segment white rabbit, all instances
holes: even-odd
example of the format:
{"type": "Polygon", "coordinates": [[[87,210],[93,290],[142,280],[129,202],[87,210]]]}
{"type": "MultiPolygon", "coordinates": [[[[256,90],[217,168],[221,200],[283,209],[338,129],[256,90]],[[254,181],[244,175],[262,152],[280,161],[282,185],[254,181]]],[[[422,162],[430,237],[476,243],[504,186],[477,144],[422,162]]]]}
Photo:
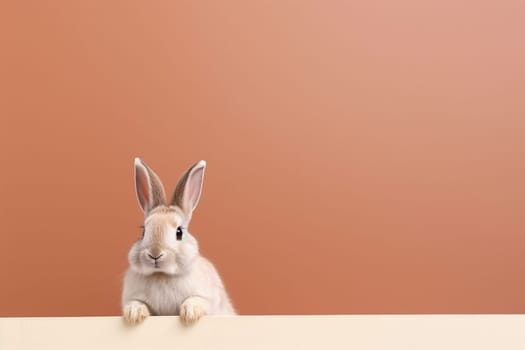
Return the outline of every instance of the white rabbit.
{"type": "Polygon", "coordinates": [[[205,161],[199,161],[187,170],[179,180],[170,203],[166,203],[166,198],[163,186],[158,176],[139,158],[135,158],[135,181],[137,198],[144,213],[144,229],[142,238],[134,243],[128,255],[129,267],[125,275],[122,296],[123,317],[128,324],[138,324],[150,315],[180,315],[182,321],[187,324],[193,323],[205,315],[235,315],[235,311],[225,290],[222,280],[211,262],[200,255],[197,241],[188,230],[193,211],[198,203],[202,188],[204,172],[206,165],[205,161]]]}

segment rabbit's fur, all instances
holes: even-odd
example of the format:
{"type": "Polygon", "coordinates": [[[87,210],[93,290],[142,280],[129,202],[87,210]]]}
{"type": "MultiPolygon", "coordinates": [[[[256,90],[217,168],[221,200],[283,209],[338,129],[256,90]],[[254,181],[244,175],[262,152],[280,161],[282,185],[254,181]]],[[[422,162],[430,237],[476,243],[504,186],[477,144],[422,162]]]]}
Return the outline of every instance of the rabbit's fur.
{"type": "Polygon", "coordinates": [[[189,168],[180,179],[170,203],[166,203],[166,198],[163,186],[157,175],[141,159],[135,158],[135,178],[136,192],[139,203],[145,214],[143,238],[134,243],[128,255],[129,267],[125,276],[122,297],[123,317],[130,324],[140,323],[150,315],[180,315],[183,322],[193,323],[205,315],[234,315],[235,311],[226,292],[222,281],[213,264],[200,255],[197,240],[188,230],[191,217],[200,197],[206,163],[202,160],[189,168]]]}

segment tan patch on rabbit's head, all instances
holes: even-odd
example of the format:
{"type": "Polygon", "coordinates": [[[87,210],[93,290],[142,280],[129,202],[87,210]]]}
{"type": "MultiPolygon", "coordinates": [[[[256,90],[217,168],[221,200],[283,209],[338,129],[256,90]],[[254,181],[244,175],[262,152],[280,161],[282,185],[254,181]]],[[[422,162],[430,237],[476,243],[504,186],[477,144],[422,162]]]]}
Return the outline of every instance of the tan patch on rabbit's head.
{"type": "Polygon", "coordinates": [[[147,227],[148,233],[149,243],[151,254],[155,256],[159,255],[163,248],[167,227],[177,225],[177,210],[173,207],[160,206],[153,209],[146,219],[145,222],[145,227],[147,227]]]}

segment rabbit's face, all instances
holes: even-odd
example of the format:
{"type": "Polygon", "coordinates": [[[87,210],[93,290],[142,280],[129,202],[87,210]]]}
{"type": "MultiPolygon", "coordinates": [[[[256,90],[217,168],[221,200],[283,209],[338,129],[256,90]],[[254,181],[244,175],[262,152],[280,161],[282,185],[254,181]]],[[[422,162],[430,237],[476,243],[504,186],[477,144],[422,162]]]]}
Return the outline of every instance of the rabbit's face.
{"type": "Polygon", "coordinates": [[[129,253],[128,257],[131,268],[137,272],[146,275],[161,273],[172,275],[178,275],[183,274],[189,270],[192,264],[199,255],[198,244],[196,240],[187,230],[187,221],[182,211],[173,206],[169,207],[163,206],[155,209],[149,214],[145,221],[143,238],[135,243],[129,253]]]}

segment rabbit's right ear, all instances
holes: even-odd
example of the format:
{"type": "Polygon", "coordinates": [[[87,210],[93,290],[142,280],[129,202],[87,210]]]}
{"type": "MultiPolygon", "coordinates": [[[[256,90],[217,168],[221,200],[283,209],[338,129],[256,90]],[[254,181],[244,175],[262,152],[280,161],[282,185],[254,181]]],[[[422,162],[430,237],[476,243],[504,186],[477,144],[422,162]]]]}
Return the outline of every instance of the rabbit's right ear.
{"type": "Polygon", "coordinates": [[[137,199],[145,215],[146,215],[154,208],[160,205],[166,205],[166,200],[164,188],[159,178],[140,158],[135,158],[134,162],[135,168],[135,182],[137,199]]]}
{"type": "Polygon", "coordinates": [[[180,207],[188,217],[191,217],[193,210],[197,207],[202,190],[204,173],[206,166],[206,161],[201,160],[190,167],[180,178],[175,190],[170,204],[180,207]]]}

